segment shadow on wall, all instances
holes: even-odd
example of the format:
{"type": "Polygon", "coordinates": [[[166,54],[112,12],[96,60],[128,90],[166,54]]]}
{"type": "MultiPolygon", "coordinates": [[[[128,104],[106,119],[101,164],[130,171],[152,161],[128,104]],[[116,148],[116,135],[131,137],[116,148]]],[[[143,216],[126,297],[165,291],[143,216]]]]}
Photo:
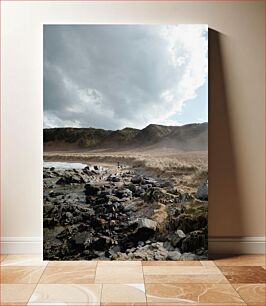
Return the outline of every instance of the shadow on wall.
{"type": "MultiPolygon", "coordinates": [[[[225,74],[224,76],[222,49],[223,43],[228,37],[212,29],[209,29],[209,228],[210,244],[213,237],[220,237],[223,232],[223,239],[226,236],[239,236],[243,231],[243,223],[241,207],[241,196],[238,184],[238,180],[236,164],[236,158],[234,150],[233,134],[230,124],[230,101],[227,95],[225,74]]],[[[209,253],[212,254],[212,248],[210,247],[209,253]]]]}

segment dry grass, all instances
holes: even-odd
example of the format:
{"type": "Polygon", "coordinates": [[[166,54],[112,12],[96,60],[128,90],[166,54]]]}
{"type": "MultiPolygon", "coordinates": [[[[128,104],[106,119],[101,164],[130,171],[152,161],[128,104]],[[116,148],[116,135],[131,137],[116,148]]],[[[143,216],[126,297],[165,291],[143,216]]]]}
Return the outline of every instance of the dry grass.
{"type": "Polygon", "coordinates": [[[160,150],[155,151],[137,152],[128,151],[114,152],[80,152],[76,153],[64,152],[48,152],[44,153],[44,160],[49,161],[77,161],[87,163],[92,163],[115,164],[118,162],[129,166],[133,168],[137,171],[141,171],[142,170],[147,173],[158,176],[170,178],[177,184],[182,187],[184,191],[192,191],[203,181],[208,177],[208,152],[189,152],[183,153],[160,150]]]}

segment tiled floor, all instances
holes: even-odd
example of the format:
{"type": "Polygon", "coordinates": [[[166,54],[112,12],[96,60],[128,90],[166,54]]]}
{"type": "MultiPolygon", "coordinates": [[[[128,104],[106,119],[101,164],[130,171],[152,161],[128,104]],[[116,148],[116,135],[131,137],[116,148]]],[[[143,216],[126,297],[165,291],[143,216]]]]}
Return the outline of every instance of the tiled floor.
{"type": "Polygon", "coordinates": [[[133,261],[129,262],[107,261],[52,262],[42,261],[41,257],[36,255],[1,255],[1,306],[6,305],[72,305],[141,306],[210,305],[231,306],[244,305],[265,306],[265,256],[240,256],[207,261],[147,262],[133,261]]]}

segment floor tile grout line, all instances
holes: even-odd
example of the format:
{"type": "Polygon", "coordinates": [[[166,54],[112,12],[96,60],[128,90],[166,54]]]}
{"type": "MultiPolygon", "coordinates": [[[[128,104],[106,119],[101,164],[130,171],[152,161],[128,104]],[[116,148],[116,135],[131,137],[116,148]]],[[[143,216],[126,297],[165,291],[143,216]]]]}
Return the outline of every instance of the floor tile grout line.
{"type": "Polygon", "coordinates": [[[223,272],[219,267],[219,265],[218,267],[215,261],[213,261],[215,265],[215,266],[221,273],[224,277],[228,284],[232,284],[230,282],[224,274],[223,272]]]}
{"type": "Polygon", "coordinates": [[[216,261],[213,261],[215,266],[220,270],[218,265],[217,265],[216,261]]]}
{"type": "Polygon", "coordinates": [[[245,304],[246,302],[244,300],[237,291],[234,287],[232,283],[229,282],[229,284],[233,289],[239,297],[245,304]]]}
{"type": "MultiPolygon", "coordinates": [[[[204,281],[198,282],[178,282],[174,281],[168,282],[163,281],[157,282],[146,282],[146,279],[144,274],[142,270],[143,282],[139,282],[133,281],[127,282],[126,283],[126,284],[143,283],[152,284],[167,283],[184,284],[188,283],[193,284],[236,284],[241,283],[239,284],[244,284],[246,283],[237,282],[231,283],[225,276],[224,278],[225,282],[208,282],[204,281]]],[[[65,282],[60,282],[42,283],[44,284],[103,284],[101,283],[108,284],[122,284],[126,282],[100,282],[98,283],[95,280],[96,268],[93,277],[93,282],[65,282]]],[[[31,284],[40,283],[40,281],[47,268],[43,268],[43,271],[39,277],[37,282],[34,282],[31,284]]],[[[5,284],[30,284],[32,283],[26,282],[12,282],[8,283],[5,284]]],[[[246,284],[263,284],[263,282],[249,282],[246,284]]],[[[221,276],[224,276],[222,273],[221,276]]]]}
{"type": "Polygon", "coordinates": [[[146,305],[148,305],[147,297],[146,290],[145,278],[144,273],[143,265],[143,261],[141,261],[142,274],[143,278],[144,290],[145,295],[146,305]]]}
{"type": "Polygon", "coordinates": [[[34,288],[31,295],[30,296],[26,303],[27,306],[36,289],[42,276],[48,265],[48,262],[47,264],[43,270],[41,275],[40,275],[39,279],[34,288]]]}
{"type": "MultiPolygon", "coordinates": [[[[103,285],[102,283],[100,284],[101,286],[100,298],[98,299],[100,299],[99,304],[100,306],[102,302],[103,285]]],[[[98,260],[96,264],[95,273],[94,284],[97,284],[95,283],[97,270],[98,269],[98,265],[99,261],[98,260]]]]}
{"type": "MultiPolygon", "coordinates": [[[[208,282],[210,283],[202,282],[193,283],[189,282],[156,282],[158,283],[150,282],[152,283],[148,282],[145,282],[144,285],[157,285],[161,284],[168,285],[168,284],[171,285],[171,284],[178,285],[212,285],[210,284],[215,285],[229,285],[227,284],[231,285],[231,284],[227,282],[228,283],[220,283],[208,282]]],[[[113,283],[107,283],[110,284],[115,284],[113,283]]],[[[124,284],[122,283],[116,283],[119,284],[124,284]]],[[[132,283],[126,283],[129,284],[134,284],[132,283]]]]}
{"type": "MultiPolygon", "coordinates": [[[[231,285],[235,284],[239,285],[240,283],[232,283],[234,284],[226,283],[216,283],[210,282],[212,283],[200,282],[196,283],[186,282],[179,282],[181,283],[173,282],[167,282],[169,283],[163,282],[155,283],[146,283],[144,284],[151,285],[149,284],[155,285],[164,284],[168,285],[172,284],[177,285],[201,285],[199,284],[206,285],[231,285]]],[[[242,286],[243,285],[261,285],[264,283],[241,283],[242,286]]],[[[115,284],[113,283],[106,283],[109,284],[115,284]]],[[[129,284],[131,283],[126,283],[129,284]]],[[[119,284],[118,282],[117,284],[119,284]]],[[[120,284],[122,284],[121,282],[120,284]]],[[[131,284],[133,284],[132,282],[131,284]]]]}
{"type": "Polygon", "coordinates": [[[100,297],[100,306],[102,303],[102,299],[103,289],[103,285],[105,284],[101,284],[101,288],[100,297]]]}
{"type": "MultiPolygon", "coordinates": [[[[230,283],[226,278],[227,282],[228,283],[202,283],[202,282],[199,284],[208,284],[223,285],[228,284],[235,289],[233,285],[233,283],[230,283]]],[[[143,267],[144,266],[142,263],[144,262],[141,262],[142,270],[144,287],[146,283],[145,280],[145,279],[143,267]]],[[[241,302],[242,300],[244,304],[242,305],[246,305],[245,301],[239,293],[235,290],[234,290],[240,298],[241,302]]],[[[222,274],[223,275],[224,275],[220,268],[221,266],[217,266],[217,265],[214,261],[214,264],[219,270],[222,274]]],[[[103,285],[103,283],[97,285],[101,285],[101,292],[100,301],[101,301],[103,285]]],[[[98,265],[98,261],[97,260],[95,271],[95,278],[98,265]]],[[[48,264],[44,266],[43,274],[46,269],[48,266],[48,264]]],[[[33,291],[33,294],[36,289],[36,288],[39,283],[39,280],[33,291]]],[[[125,283],[115,283],[116,284],[118,285],[125,284],[125,283]]],[[[183,283],[175,283],[175,282],[172,284],[179,284],[181,285],[183,283]]],[[[250,266],[249,264],[248,267],[254,267],[254,265],[250,266]]],[[[240,267],[240,266],[229,266],[232,267],[240,267]]],[[[40,280],[42,276],[42,274],[39,279],[40,280]]],[[[146,298],[146,304],[147,302],[147,296],[146,298]]],[[[155,284],[161,284],[159,283],[154,283],[155,284]]],[[[145,297],[146,295],[146,290],[145,291],[145,297]]],[[[18,266],[13,266],[16,267],[20,267],[18,266]]],[[[264,284],[262,283],[257,283],[260,284],[264,284]]],[[[242,266],[241,267],[245,267],[246,266],[242,266]]],[[[110,283],[110,284],[114,284],[114,283],[110,283]]],[[[153,284],[153,283],[149,283],[149,284],[153,284]]],[[[185,283],[183,284],[187,284],[189,283],[185,283]]],[[[263,266],[260,267],[264,268],[263,266]]],[[[92,283],[88,284],[91,285],[91,284],[92,283]]],[[[127,284],[131,284],[129,283],[127,283],[127,284]]],[[[41,266],[36,266],[39,267],[41,266]]],[[[194,266],[189,266],[192,267],[194,266]]],[[[197,283],[192,283],[195,284],[197,283]]],[[[32,294],[30,297],[31,298],[32,294]]],[[[32,265],[31,267],[33,267],[32,265]]],[[[68,284],[70,284],[69,282],[68,284]]],[[[105,284],[107,284],[106,282],[105,284]]],[[[169,282],[168,284],[170,284],[169,282]]],[[[146,289],[146,287],[144,288],[146,289]]],[[[202,267],[202,264],[201,265],[202,267]]],[[[94,283],[95,285],[95,282],[94,283]]],[[[28,302],[29,304],[29,301],[28,302]]]]}
{"type": "MultiPolygon", "coordinates": [[[[266,284],[264,283],[231,283],[231,285],[237,293],[246,304],[250,304],[251,305],[256,306],[257,303],[259,304],[259,302],[247,302],[245,301],[244,296],[243,298],[239,292],[238,294],[238,292],[234,286],[235,285],[263,285],[265,286],[266,284]]],[[[266,300],[263,302],[266,303],[266,300]]],[[[262,306],[262,304],[260,305],[262,306]]]]}

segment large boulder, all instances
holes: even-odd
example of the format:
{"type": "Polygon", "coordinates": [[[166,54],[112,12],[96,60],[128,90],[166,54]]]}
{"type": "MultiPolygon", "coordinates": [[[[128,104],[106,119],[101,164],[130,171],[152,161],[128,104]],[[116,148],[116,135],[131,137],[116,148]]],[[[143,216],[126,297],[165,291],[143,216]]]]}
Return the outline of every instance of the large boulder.
{"type": "Polygon", "coordinates": [[[180,230],[177,230],[175,235],[173,237],[171,241],[171,242],[174,247],[178,246],[181,242],[186,236],[183,231],[179,229],[180,230]]]}
{"type": "Polygon", "coordinates": [[[196,194],[196,198],[200,200],[207,201],[208,199],[208,179],[207,181],[203,183],[203,184],[199,186],[197,191],[196,194]]]}
{"type": "Polygon", "coordinates": [[[156,230],[157,224],[156,222],[150,219],[146,218],[140,218],[136,220],[137,224],[137,229],[146,228],[146,229],[150,229],[154,231],[156,230]]]}
{"type": "Polygon", "coordinates": [[[131,234],[127,235],[123,243],[122,248],[126,249],[135,245],[138,245],[139,240],[140,241],[145,241],[149,239],[150,237],[154,235],[157,227],[157,223],[155,221],[145,218],[139,218],[129,223],[129,228],[128,228],[131,232],[131,234]]]}
{"type": "Polygon", "coordinates": [[[90,248],[91,250],[98,251],[107,251],[109,248],[113,243],[113,239],[107,236],[101,235],[103,236],[93,238],[91,242],[90,240],[90,243],[86,242],[86,248],[90,248]]]}

